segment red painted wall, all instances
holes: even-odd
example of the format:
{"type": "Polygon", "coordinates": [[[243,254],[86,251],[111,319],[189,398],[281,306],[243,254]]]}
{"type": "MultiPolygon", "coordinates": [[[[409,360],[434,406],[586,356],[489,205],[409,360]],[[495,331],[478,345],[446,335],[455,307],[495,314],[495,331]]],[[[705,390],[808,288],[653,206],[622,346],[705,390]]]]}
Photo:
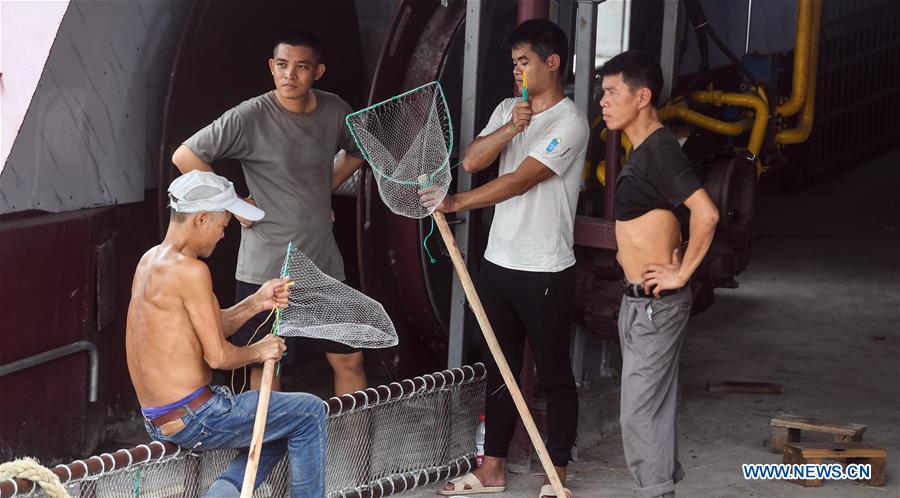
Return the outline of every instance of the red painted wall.
{"type": "Polygon", "coordinates": [[[124,326],[133,270],[142,253],[158,241],[154,191],[148,194],[149,202],[55,214],[34,211],[0,218],[0,365],[81,340],[88,340],[97,345],[100,363],[97,403],[88,403],[89,361],[88,352],[82,352],[0,378],[0,461],[21,456],[34,456],[46,462],[84,454],[92,450],[104,435],[108,413],[124,413],[123,408],[133,408],[136,403],[127,372],[124,353],[124,326]],[[98,257],[96,247],[108,242],[106,257],[98,257]],[[98,302],[104,308],[102,328],[98,328],[98,302]]]}

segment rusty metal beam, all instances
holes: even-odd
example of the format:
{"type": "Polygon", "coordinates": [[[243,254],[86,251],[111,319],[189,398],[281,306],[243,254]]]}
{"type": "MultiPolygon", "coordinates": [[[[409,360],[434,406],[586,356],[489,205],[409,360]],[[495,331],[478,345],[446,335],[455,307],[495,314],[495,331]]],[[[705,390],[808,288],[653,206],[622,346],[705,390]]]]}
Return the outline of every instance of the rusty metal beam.
{"type": "Polygon", "coordinates": [[[517,0],[517,20],[516,24],[518,25],[525,21],[532,19],[547,19],[549,16],[549,0],[517,0]]]}
{"type": "Polygon", "coordinates": [[[606,187],[604,190],[604,218],[607,220],[614,220],[614,196],[617,179],[620,167],[620,141],[621,131],[617,130],[611,130],[607,135],[605,161],[605,183],[606,187]]]}
{"type": "Polygon", "coordinates": [[[574,228],[574,241],[575,245],[617,251],[617,246],[615,236],[615,222],[611,220],[584,216],[576,216],[574,228]]]}

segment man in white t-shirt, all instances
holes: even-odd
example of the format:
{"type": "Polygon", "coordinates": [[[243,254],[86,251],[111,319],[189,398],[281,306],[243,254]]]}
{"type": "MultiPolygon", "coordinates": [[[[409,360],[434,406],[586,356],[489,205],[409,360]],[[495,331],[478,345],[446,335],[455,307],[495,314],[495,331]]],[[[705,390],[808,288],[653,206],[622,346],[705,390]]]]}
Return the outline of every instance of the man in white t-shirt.
{"type": "MultiPolygon", "coordinates": [[[[569,359],[570,325],[575,286],[574,219],[589,131],[586,117],[562,91],[562,77],[569,45],[561,29],[548,20],[536,19],[521,23],[509,37],[516,88],[522,89],[523,73],[527,73],[528,99],[510,98],[500,102],[483,131],[466,150],[463,166],[470,173],[484,170],[500,157],[499,177],[475,190],[446,196],[437,210],[451,212],[496,206],[477,287],[481,299],[513,374],[521,370],[525,338],[530,342],[537,367],[538,387],[545,393],[548,405],[548,452],[563,483],[576,434],[578,401],[569,359]]],[[[502,492],[506,485],[506,453],[519,415],[498,371],[485,347],[488,370],[487,382],[485,459],[483,465],[472,473],[451,481],[438,492],[443,495],[502,492]]],[[[540,496],[555,496],[550,486],[543,486],[540,496]]]]}

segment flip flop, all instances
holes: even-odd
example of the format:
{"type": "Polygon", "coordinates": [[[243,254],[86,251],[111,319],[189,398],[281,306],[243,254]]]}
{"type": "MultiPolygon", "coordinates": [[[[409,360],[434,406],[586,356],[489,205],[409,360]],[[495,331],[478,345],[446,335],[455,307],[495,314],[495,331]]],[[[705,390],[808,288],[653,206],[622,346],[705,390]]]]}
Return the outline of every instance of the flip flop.
{"type": "MultiPolygon", "coordinates": [[[[554,491],[552,486],[549,484],[544,484],[541,488],[538,498],[541,498],[546,496],[551,497],[555,497],[557,496],[554,491]]],[[[572,496],[572,492],[567,488],[563,488],[567,494],[567,498],[572,496]]]]}
{"type": "Polygon", "coordinates": [[[486,487],[481,482],[474,474],[469,473],[461,477],[447,481],[454,486],[452,490],[438,489],[437,493],[444,496],[449,496],[461,493],[468,495],[469,494],[500,493],[506,491],[506,486],[496,486],[486,487]],[[468,490],[465,485],[469,486],[468,490]]]}

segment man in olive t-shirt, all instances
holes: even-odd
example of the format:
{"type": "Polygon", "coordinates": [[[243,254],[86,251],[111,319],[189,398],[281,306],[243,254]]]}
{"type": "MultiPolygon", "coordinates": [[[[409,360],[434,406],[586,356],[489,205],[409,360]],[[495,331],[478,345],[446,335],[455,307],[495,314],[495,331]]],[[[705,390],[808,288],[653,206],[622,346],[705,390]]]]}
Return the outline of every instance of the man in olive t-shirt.
{"type": "MultiPolygon", "coordinates": [[[[182,173],[197,169],[212,171],[211,163],[222,158],[240,159],[250,193],[248,200],[266,211],[266,217],[255,223],[241,219],[242,234],[236,272],[238,301],[251,294],[265,281],[279,276],[288,243],[292,242],[324,272],[337,280],[345,280],[343,262],[332,232],[331,192],[362,165],[361,155],[344,121],[351,107],[337,95],[312,88],[313,83],[324,75],[325,68],[320,59],[320,45],[316,36],[306,29],[290,30],[278,38],[269,65],[275,84],[274,90],[239,104],[185,141],[174,153],[172,160],[182,173]],[[335,156],[341,149],[346,152],[335,162],[335,156]]],[[[335,390],[337,395],[364,389],[366,382],[361,351],[331,341],[304,338],[293,341],[306,349],[324,351],[335,373],[335,390]]],[[[232,337],[235,344],[242,346],[252,340],[251,336],[265,315],[251,320],[232,337]]],[[[261,368],[252,368],[251,388],[258,388],[261,368]]]]}

